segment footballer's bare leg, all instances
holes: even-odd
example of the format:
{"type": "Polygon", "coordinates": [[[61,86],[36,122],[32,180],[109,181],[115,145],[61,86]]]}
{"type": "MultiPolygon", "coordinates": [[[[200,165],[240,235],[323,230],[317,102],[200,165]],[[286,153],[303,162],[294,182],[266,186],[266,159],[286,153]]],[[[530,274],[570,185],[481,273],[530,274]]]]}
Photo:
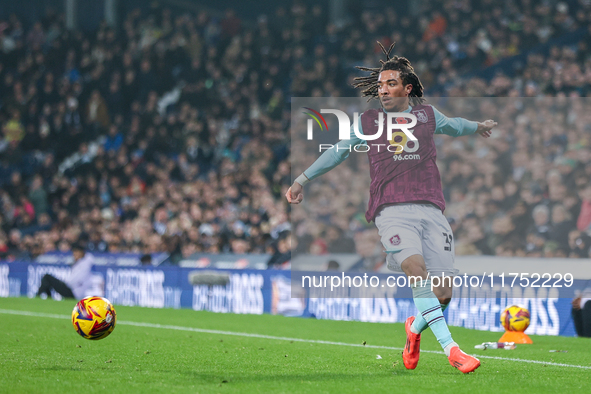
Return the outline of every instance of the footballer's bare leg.
{"type": "MultiPolygon", "coordinates": [[[[412,276],[416,277],[420,277],[424,280],[428,279],[428,274],[425,262],[422,256],[417,254],[418,255],[413,255],[404,260],[404,261],[401,265],[402,270],[408,277],[412,276]]],[[[451,300],[453,293],[453,277],[446,277],[442,284],[433,287],[433,292],[442,304],[448,305],[451,300]]]]}
{"type": "Polygon", "coordinates": [[[417,254],[409,257],[402,262],[401,267],[409,279],[409,283],[412,290],[415,304],[420,313],[415,317],[408,318],[405,324],[407,339],[403,354],[403,361],[407,369],[414,369],[418,363],[420,352],[420,331],[413,330],[414,320],[419,317],[430,327],[448,357],[450,364],[464,373],[473,372],[480,364],[479,360],[462,352],[453,340],[443,316],[442,304],[447,305],[450,301],[453,290],[451,286],[440,286],[436,289],[431,289],[431,284],[423,257],[417,254]]]}
{"type": "MultiPolygon", "coordinates": [[[[405,323],[405,329],[407,337],[406,343],[402,353],[403,357],[403,363],[407,369],[415,369],[418,364],[420,353],[420,344],[421,336],[420,332],[413,332],[411,328],[416,318],[415,316],[410,316],[405,323]]],[[[425,263],[423,257],[420,255],[412,255],[403,261],[401,267],[407,276],[408,277],[420,278],[422,280],[426,280],[428,276],[425,263]]],[[[424,323],[424,320],[419,313],[420,320],[424,323]]]]}

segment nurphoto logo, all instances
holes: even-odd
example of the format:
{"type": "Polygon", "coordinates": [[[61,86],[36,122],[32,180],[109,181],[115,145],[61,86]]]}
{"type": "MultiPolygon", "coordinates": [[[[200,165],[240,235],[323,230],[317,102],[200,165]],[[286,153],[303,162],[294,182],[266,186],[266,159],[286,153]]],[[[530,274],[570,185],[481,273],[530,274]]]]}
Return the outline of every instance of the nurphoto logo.
{"type": "MultiPolygon", "coordinates": [[[[387,146],[384,144],[361,144],[345,147],[336,145],[337,150],[344,149],[357,152],[368,152],[374,145],[379,152],[382,147],[395,154],[398,155],[404,151],[410,153],[415,152],[418,148],[418,139],[413,135],[412,128],[416,126],[418,121],[425,122],[426,114],[419,114],[419,120],[414,113],[394,112],[390,112],[386,113],[386,121],[384,123],[384,112],[379,112],[375,124],[378,130],[373,134],[366,134],[361,131],[359,125],[359,112],[353,112],[353,122],[351,123],[350,117],[343,111],[336,109],[320,109],[320,112],[308,107],[302,107],[308,111],[303,113],[311,117],[307,121],[307,140],[313,140],[314,136],[314,122],[318,125],[321,131],[328,131],[328,124],[325,118],[322,114],[332,114],[336,116],[338,122],[339,140],[351,140],[351,124],[354,135],[359,139],[363,141],[374,141],[381,137],[386,129],[386,134],[387,140],[391,143],[387,146]],[[409,140],[413,143],[408,144],[409,140]]],[[[319,152],[336,147],[331,144],[319,144],[319,152]]],[[[402,157],[394,157],[398,160],[408,160],[419,159],[414,155],[409,155],[402,157]]]]}

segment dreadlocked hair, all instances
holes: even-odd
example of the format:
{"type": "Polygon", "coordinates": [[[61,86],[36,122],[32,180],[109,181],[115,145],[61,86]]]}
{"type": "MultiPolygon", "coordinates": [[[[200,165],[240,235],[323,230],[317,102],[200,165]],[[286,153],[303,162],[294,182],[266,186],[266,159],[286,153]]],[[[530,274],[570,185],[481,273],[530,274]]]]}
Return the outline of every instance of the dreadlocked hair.
{"type": "Polygon", "coordinates": [[[379,41],[378,44],[386,56],[386,60],[380,60],[381,67],[377,68],[373,68],[358,66],[357,69],[364,71],[369,72],[369,76],[355,78],[354,88],[362,89],[363,97],[369,97],[370,100],[378,97],[378,87],[377,83],[380,72],[387,70],[399,71],[401,79],[404,85],[411,84],[412,89],[409,95],[410,105],[413,106],[424,103],[423,92],[423,87],[410,62],[407,58],[394,55],[395,56],[389,57],[395,45],[393,42],[387,51],[379,41]]]}

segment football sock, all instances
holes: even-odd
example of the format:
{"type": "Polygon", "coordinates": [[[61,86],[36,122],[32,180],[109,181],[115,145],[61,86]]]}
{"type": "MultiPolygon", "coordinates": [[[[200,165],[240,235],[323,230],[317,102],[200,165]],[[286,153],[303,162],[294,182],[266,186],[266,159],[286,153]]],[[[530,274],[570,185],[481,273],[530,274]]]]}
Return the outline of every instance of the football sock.
{"type": "Polygon", "coordinates": [[[425,280],[411,285],[414,302],[421,315],[433,332],[443,349],[446,350],[446,354],[449,355],[449,349],[454,346],[448,346],[454,343],[450,332],[445,321],[439,301],[431,289],[431,280],[425,280]]]}
{"type": "Polygon", "coordinates": [[[451,349],[452,348],[455,346],[459,346],[453,340],[451,343],[444,347],[444,351],[447,357],[451,356],[450,355],[451,349]]]}
{"type": "MultiPolygon", "coordinates": [[[[415,317],[415,319],[412,324],[410,330],[415,334],[419,334],[423,331],[428,328],[428,324],[419,312],[415,317]]],[[[449,304],[444,304],[440,303],[441,309],[442,309],[442,313],[446,310],[449,304]]]]}

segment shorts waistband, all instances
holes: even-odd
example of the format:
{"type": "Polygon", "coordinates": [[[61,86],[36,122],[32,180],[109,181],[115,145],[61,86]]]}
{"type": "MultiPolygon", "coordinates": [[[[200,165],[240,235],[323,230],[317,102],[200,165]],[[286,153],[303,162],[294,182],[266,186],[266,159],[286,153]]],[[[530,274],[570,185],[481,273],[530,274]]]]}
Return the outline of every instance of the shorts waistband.
{"type": "Polygon", "coordinates": [[[440,207],[433,203],[429,201],[422,200],[420,201],[407,202],[399,203],[392,203],[384,204],[380,206],[377,212],[379,215],[379,212],[385,208],[393,206],[418,206],[429,207],[437,209],[439,211],[441,211],[440,207]]]}

